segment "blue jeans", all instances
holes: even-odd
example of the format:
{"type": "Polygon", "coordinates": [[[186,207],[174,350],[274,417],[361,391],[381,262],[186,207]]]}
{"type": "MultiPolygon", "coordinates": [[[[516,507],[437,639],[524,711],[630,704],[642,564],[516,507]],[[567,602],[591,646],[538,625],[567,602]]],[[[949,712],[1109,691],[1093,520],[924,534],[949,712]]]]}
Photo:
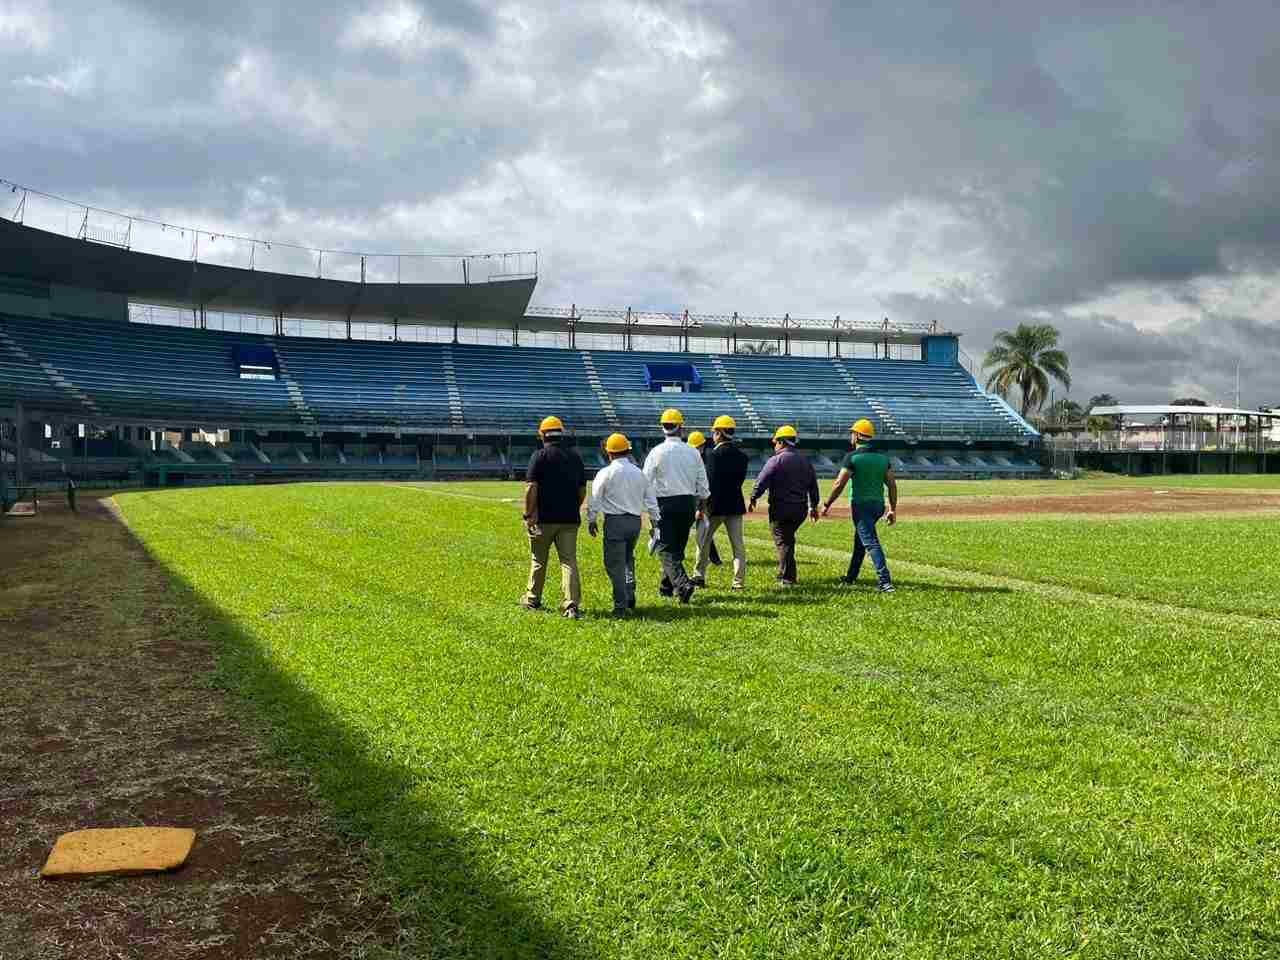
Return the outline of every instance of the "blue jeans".
{"type": "Polygon", "coordinates": [[[869,554],[876,570],[879,583],[883,585],[891,582],[890,572],[876,530],[876,524],[884,514],[885,506],[882,502],[870,501],[856,501],[851,504],[853,522],[855,530],[853,553],[849,565],[846,579],[851,583],[858,577],[864,558],[869,554]]]}

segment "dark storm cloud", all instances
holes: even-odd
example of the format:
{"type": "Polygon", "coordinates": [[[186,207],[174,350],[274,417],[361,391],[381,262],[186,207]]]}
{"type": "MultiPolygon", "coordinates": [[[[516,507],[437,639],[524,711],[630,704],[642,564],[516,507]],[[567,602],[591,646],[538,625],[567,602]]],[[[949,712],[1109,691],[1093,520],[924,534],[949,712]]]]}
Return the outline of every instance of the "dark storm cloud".
{"type": "Polygon", "coordinates": [[[1230,293],[1269,282],[1280,265],[1279,7],[1254,1],[1217,8],[1185,3],[931,3],[609,2],[586,5],[392,0],[366,3],[0,2],[0,85],[5,92],[0,174],[98,202],[201,216],[306,242],[447,249],[537,245],[545,252],[539,300],[802,314],[941,313],[980,357],[993,331],[1033,317],[1060,323],[1080,384],[1158,400],[1174,382],[1235,385],[1228,344],[1257,344],[1246,364],[1277,358],[1268,300],[1230,293]],[[1161,293],[1164,308],[1111,318],[1093,302],[1135,291],[1161,293]]]}

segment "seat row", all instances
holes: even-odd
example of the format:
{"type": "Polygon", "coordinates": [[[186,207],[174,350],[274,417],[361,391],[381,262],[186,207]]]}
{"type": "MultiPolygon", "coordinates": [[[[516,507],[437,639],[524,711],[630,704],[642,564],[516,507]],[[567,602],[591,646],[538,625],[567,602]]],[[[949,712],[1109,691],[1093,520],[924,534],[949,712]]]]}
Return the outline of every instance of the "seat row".
{"type": "Polygon", "coordinates": [[[781,357],[678,355],[698,368],[703,388],[696,392],[653,392],[645,382],[645,364],[673,362],[673,354],[452,344],[351,341],[286,338],[79,318],[39,318],[5,315],[0,316],[0,398],[75,404],[83,392],[103,417],[142,418],[207,425],[262,422],[421,429],[458,427],[516,433],[532,432],[543,414],[554,411],[580,430],[651,428],[665,407],[679,406],[690,424],[705,426],[724,412],[734,416],[746,431],[758,432],[788,421],[806,435],[840,434],[856,419],[872,418],[886,434],[916,434],[934,429],[945,435],[1024,436],[1028,428],[1001,404],[984,394],[964,369],[910,361],[781,357]],[[243,379],[234,360],[235,346],[271,346],[280,363],[280,379],[243,379]]]}

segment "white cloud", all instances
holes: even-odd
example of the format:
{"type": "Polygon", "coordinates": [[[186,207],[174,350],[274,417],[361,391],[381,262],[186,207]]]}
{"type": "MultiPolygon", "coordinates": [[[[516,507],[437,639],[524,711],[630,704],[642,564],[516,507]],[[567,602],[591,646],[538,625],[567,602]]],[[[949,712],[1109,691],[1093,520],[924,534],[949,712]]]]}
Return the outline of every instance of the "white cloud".
{"type": "Polygon", "coordinates": [[[461,38],[459,32],[443,29],[436,25],[414,4],[401,0],[388,4],[377,10],[356,15],[340,39],[340,45],[351,49],[380,48],[395,51],[406,57],[437,47],[456,45],[461,38]]]}
{"type": "Polygon", "coordinates": [[[342,106],[306,76],[288,75],[276,70],[272,57],[260,51],[244,52],[223,74],[219,92],[222,105],[234,114],[238,123],[250,124],[268,119],[285,127],[299,130],[311,137],[326,135],[341,143],[349,143],[351,139],[342,106]]]}
{"type": "Polygon", "coordinates": [[[20,49],[30,49],[40,51],[47,49],[50,43],[52,31],[48,19],[35,9],[33,4],[0,3],[0,48],[8,46],[20,49]]]}
{"type": "Polygon", "coordinates": [[[41,90],[74,97],[83,96],[93,90],[95,77],[95,69],[92,64],[80,63],[60,72],[37,76],[25,74],[15,78],[13,82],[15,86],[41,90]]]}

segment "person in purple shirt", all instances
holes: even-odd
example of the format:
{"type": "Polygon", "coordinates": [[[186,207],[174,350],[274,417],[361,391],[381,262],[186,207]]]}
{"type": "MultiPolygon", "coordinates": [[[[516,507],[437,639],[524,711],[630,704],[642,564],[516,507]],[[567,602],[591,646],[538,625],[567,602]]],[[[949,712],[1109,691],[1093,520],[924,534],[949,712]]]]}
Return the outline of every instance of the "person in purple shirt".
{"type": "Polygon", "coordinates": [[[751,496],[748,511],[753,513],[758,499],[767,494],[769,501],[769,519],[778,559],[777,583],[788,588],[798,582],[795,554],[796,534],[807,516],[816,523],[818,517],[817,509],[820,497],[816,473],[810,461],[796,449],[797,433],[793,426],[785,425],[778,428],[773,439],[775,454],[765,465],[756,480],[751,496]]]}

